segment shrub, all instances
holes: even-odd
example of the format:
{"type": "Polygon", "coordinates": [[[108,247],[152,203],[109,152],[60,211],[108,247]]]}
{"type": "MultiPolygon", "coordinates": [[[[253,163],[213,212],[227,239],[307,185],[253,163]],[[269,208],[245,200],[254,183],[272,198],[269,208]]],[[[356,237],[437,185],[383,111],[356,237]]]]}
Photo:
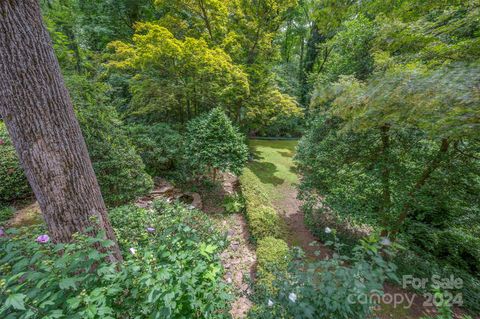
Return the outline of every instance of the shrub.
{"type": "Polygon", "coordinates": [[[265,237],[283,238],[285,233],[285,226],[282,219],[280,218],[268,199],[266,194],[259,180],[249,169],[245,169],[243,174],[240,178],[240,182],[242,193],[245,199],[245,207],[246,215],[252,237],[256,240],[259,240],[265,237]]]}
{"type": "Polygon", "coordinates": [[[1,203],[0,205],[0,225],[7,221],[11,218],[13,217],[15,211],[13,207],[5,206],[1,206],[1,203]]]}
{"type": "MultiPolygon", "coordinates": [[[[434,317],[423,317],[420,319],[453,319],[454,314],[451,308],[450,302],[448,300],[450,299],[447,295],[442,292],[438,290],[436,291],[435,291],[433,300],[438,310],[439,314],[434,317]]],[[[463,316],[459,319],[471,319],[473,318],[467,315],[461,315],[463,316]]]]}
{"type": "Polygon", "coordinates": [[[281,237],[281,221],[275,209],[271,207],[263,206],[252,210],[247,213],[247,217],[251,232],[253,237],[258,240],[269,236],[272,237],[281,237]]]}
{"type": "Polygon", "coordinates": [[[21,167],[17,156],[5,126],[0,119],[0,195],[0,202],[6,202],[27,196],[31,193],[30,187],[21,167]]]}
{"type": "Polygon", "coordinates": [[[248,154],[248,150],[244,138],[234,126],[225,114],[223,110],[218,107],[209,112],[189,122],[187,128],[187,133],[185,145],[185,155],[193,172],[203,174],[213,171],[213,180],[215,180],[216,171],[229,172],[239,175],[246,163],[248,154]]]}
{"type": "Polygon", "coordinates": [[[145,166],[124,131],[118,115],[114,108],[102,101],[103,91],[108,89],[104,84],[94,83],[81,76],[68,77],[70,92],[74,101],[76,112],[95,172],[105,201],[107,205],[113,206],[125,203],[149,192],[153,186],[152,178],[145,172],[145,166]]]}
{"type": "MultiPolygon", "coordinates": [[[[383,283],[388,278],[396,278],[394,274],[395,266],[383,259],[379,245],[372,239],[355,248],[355,255],[351,258],[335,253],[332,258],[313,262],[309,262],[302,258],[294,260],[289,264],[288,272],[276,272],[276,278],[272,283],[273,289],[260,290],[257,295],[257,306],[249,314],[251,318],[334,318],[338,319],[367,318],[371,317],[373,305],[369,297],[372,293],[380,294],[383,290],[383,283]]],[[[389,251],[381,250],[389,256],[389,251]]]]}
{"type": "Polygon", "coordinates": [[[246,109],[246,128],[251,135],[270,136],[276,136],[297,137],[301,135],[302,131],[302,124],[304,115],[302,110],[294,98],[281,92],[276,88],[272,87],[268,87],[262,93],[252,96],[246,109]]]}
{"type": "Polygon", "coordinates": [[[242,193],[246,201],[247,209],[251,208],[252,209],[256,207],[267,206],[272,206],[258,178],[251,170],[247,168],[243,172],[243,173],[240,177],[240,181],[242,193]]]}
{"type": "MultiPolygon", "coordinates": [[[[476,313],[480,312],[480,307],[478,303],[480,299],[480,281],[477,276],[472,274],[458,266],[453,266],[445,260],[441,260],[436,256],[406,240],[402,239],[400,243],[407,248],[401,251],[395,258],[394,261],[398,266],[398,276],[409,275],[419,278],[425,278],[429,279],[435,275],[441,278],[450,278],[452,275],[456,278],[461,278],[463,282],[462,288],[458,289],[453,289],[448,291],[454,295],[461,293],[463,297],[463,303],[465,308],[476,313]]],[[[424,293],[429,292],[430,286],[425,289],[420,289],[419,292],[424,293]]]]}
{"type": "Polygon", "coordinates": [[[93,243],[108,246],[111,242],[103,240],[101,233],[96,239],[77,234],[74,242],[66,244],[37,243],[34,238],[45,231],[40,227],[17,230],[7,230],[8,237],[0,237],[0,316],[4,318],[138,318],[228,318],[229,305],[231,298],[229,291],[222,277],[223,273],[219,255],[225,244],[225,237],[217,232],[202,212],[188,209],[181,205],[171,205],[159,201],[152,212],[128,206],[115,209],[110,214],[125,260],[117,265],[106,262],[106,255],[92,248],[93,243]]]}
{"type": "Polygon", "coordinates": [[[284,137],[288,138],[301,137],[304,131],[304,118],[295,115],[289,116],[282,115],[275,118],[265,127],[261,127],[255,132],[255,136],[272,137],[284,137]]]}
{"type": "Polygon", "coordinates": [[[108,104],[109,100],[106,94],[110,87],[104,83],[96,81],[83,75],[66,74],[65,78],[82,131],[102,194],[107,205],[114,206],[125,203],[149,192],[153,186],[152,178],[145,172],[145,166],[125,133],[122,122],[116,110],[108,104]]]}
{"type": "Polygon", "coordinates": [[[148,125],[140,124],[128,125],[126,128],[129,137],[145,164],[147,172],[152,176],[162,176],[167,172],[172,170],[178,168],[182,160],[182,151],[183,143],[182,136],[168,124],[163,123],[148,125]]]}
{"type": "Polygon", "coordinates": [[[258,241],[257,252],[257,270],[258,284],[270,287],[275,277],[274,273],[283,272],[287,270],[290,259],[290,255],[289,248],[286,242],[281,239],[277,239],[273,237],[266,237],[258,241]]]}
{"type": "Polygon", "coordinates": [[[229,196],[225,196],[224,200],[223,205],[224,208],[226,213],[230,213],[230,214],[242,212],[244,210],[245,206],[245,201],[243,197],[239,194],[235,193],[235,194],[229,196]]]}

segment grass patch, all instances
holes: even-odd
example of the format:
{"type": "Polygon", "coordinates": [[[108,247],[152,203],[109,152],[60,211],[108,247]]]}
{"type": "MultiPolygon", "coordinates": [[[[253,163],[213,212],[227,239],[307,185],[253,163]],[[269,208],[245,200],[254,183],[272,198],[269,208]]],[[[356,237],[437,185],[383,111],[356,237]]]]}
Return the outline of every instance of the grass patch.
{"type": "Polygon", "coordinates": [[[253,155],[253,160],[249,163],[248,168],[257,177],[265,191],[269,199],[276,200],[282,195],[278,190],[284,184],[290,185],[298,183],[298,177],[295,171],[295,167],[293,162],[293,158],[298,141],[294,140],[250,140],[248,144],[253,155]]]}

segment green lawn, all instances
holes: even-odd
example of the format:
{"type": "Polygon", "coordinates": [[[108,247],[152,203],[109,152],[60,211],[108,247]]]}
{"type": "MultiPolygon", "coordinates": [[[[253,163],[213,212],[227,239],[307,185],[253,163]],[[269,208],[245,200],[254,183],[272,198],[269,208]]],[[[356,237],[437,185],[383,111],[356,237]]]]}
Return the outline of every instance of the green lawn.
{"type": "Polygon", "coordinates": [[[271,199],[277,199],[281,194],[280,189],[284,186],[290,186],[298,182],[298,177],[296,173],[293,161],[293,157],[295,153],[295,148],[298,142],[297,140],[257,140],[253,139],[249,141],[250,150],[253,154],[254,160],[248,164],[248,168],[258,177],[271,199]]]}

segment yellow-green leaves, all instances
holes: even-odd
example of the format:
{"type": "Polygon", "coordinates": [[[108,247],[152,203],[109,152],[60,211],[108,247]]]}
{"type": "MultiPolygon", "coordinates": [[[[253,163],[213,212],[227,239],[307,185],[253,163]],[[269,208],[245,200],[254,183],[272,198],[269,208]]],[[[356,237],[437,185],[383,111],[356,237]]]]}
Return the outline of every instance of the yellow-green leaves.
{"type": "Polygon", "coordinates": [[[235,65],[229,55],[219,48],[210,48],[206,40],[202,38],[198,39],[188,37],[183,40],[178,39],[168,30],[159,24],[147,22],[136,24],[132,44],[118,41],[109,44],[116,51],[108,65],[120,69],[133,71],[134,76],[131,83],[131,91],[133,96],[130,114],[139,115],[169,113],[169,117],[176,113],[180,117],[190,117],[215,106],[220,106],[234,114],[239,112],[239,106],[249,93],[249,86],[247,76],[240,66],[235,65]]]}

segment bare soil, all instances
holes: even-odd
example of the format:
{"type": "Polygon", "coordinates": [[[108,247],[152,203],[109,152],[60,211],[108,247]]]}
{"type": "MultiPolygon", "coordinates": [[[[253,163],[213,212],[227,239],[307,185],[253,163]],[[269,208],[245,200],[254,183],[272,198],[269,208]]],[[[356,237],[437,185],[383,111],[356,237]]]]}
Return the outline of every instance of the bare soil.
{"type": "Polygon", "coordinates": [[[203,202],[203,211],[209,214],[216,222],[219,227],[227,233],[229,245],[221,255],[222,263],[226,271],[224,280],[228,283],[232,285],[236,297],[232,304],[231,314],[234,319],[241,318],[245,318],[252,305],[249,295],[251,294],[250,287],[250,283],[254,280],[256,261],[256,256],[255,249],[250,242],[250,236],[247,224],[244,215],[240,213],[226,215],[222,206],[225,196],[231,195],[237,191],[238,183],[238,179],[234,175],[228,174],[223,174],[221,186],[213,191],[204,189],[199,189],[203,202]]]}

